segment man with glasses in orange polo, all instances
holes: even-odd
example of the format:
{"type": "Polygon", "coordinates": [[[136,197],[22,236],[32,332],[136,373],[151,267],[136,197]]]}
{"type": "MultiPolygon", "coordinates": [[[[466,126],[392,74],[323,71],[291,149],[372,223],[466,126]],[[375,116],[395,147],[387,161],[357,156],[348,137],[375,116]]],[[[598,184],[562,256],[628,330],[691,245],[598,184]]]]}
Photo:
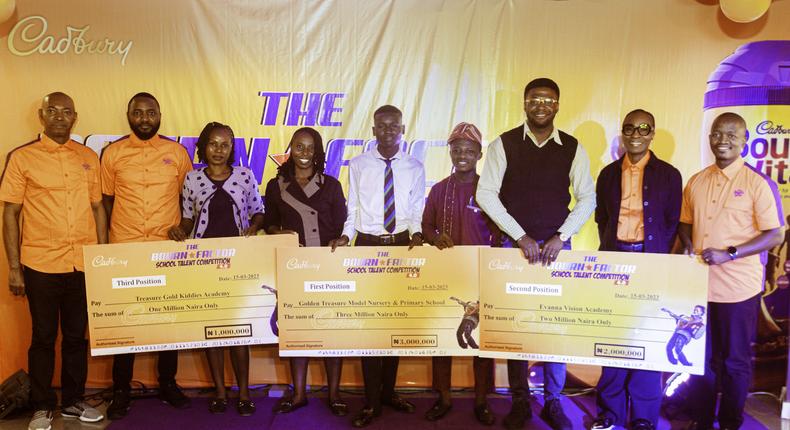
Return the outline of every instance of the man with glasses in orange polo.
{"type": "MultiPolygon", "coordinates": [[[[531,264],[551,264],[562,249],[570,249],[571,236],[577,233],[595,209],[595,191],[589,168],[589,159],[584,149],[574,137],[557,129],[554,125],[554,119],[559,109],[560,89],[552,79],[538,78],[528,83],[524,91],[526,122],[496,138],[490,145],[476,194],[479,205],[507,236],[503,246],[519,247],[531,264]],[[577,203],[569,210],[571,198],[570,187],[577,203]]],[[[566,371],[564,363],[544,363],[544,406],[540,416],[555,430],[570,430],[573,426],[561,407],[561,391],[564,387],[566,371]]],[[[508,360],[508,377],[513,397],[512,409],[503,422],[507,429],[520,429],[532,415],[529,403],[527,361],[508,360]]]]}
{"type": "MultiPolygon", "coordinates": [[[[595,220],[598,226],[601,251],[671,253],[676,236],[682,198],[682,180],[679,171],[671,165],[661,160],[649,149],[655,136],[655,120],[653,114],[638,108],[627,114],[622,123],[621,142],[626,154],[602,169],[597,181],[595,220]]],[[[658,425],[662,395],[661,373],[656,371],[610,367],[604,366],[597,386],[598,415],[591,426],[591,430],[608,430],[616,426],[626,426],[631,430],[655,430],[658,425]]]]}

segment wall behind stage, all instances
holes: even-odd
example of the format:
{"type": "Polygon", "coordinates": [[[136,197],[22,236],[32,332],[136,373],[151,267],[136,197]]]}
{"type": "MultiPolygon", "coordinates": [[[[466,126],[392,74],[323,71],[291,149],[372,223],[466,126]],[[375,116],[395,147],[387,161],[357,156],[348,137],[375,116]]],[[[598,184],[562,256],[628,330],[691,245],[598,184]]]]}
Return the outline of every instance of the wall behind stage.
{"type": "MultiPolygon", "coordinates": [[[[267,155],[283,152],[292,133],[300,125],[313,123],[329,143],[330,167],[346,183],[344,161],[359,153],[371,135],[372,113],[377,106],[388,103],[402,108],[410,150],[425,157],[429,182],[448,175],[451,165],[442,141],[457,121],[477,123],[487,140],[523,121],[523,86],[533,77],[550,76],[560,84],[562,94],[557,126],[578,137],[590,155],[594,177],[612,159],[621,119],[632,108],[646,108],[656,115],[658,132],[652,149],[678,167],[686,179],[700,168],[699,136],[706,79],[721,60],[747,41],[789,38],[790,0],[775,0],[768,14],[754,23],[736,26],[723,17],[713,0],[665,0],[648,2],[628,0],[512,1],[365,0],[299,1],[141,0],[134,2],[18,0],[15,14],[0,26],[0,93],[4,95],[0,115],[3,132],[0,154],[34,138],[40,127],[35,113],[43,94],[61,90],[73,96],[80,117],[73,132],[98,151],[105,142],[130,132],[124,115],[130,95],[143,90],[157,95],[163,112],[161,133],[175,137],[190,149],[205,122],[218,121],[230,124],[239,138],[240,163],[251,166],[265,183],[276,171],[267,155]]],[[[25,299],[13,297],[0,285],[0,311],[5,332],[0,338],[0,379],[25,366],[31,328],[25,299]]],[[[288,369],[270,346],[254,348],[252,379],[255,383],[285,381],[288,369]]],[[[179,382],[185,385],[208,385],[209,377],[201,352],[182,352],[179,382]]],[[[429,386],[429,360],[404,360],[398,384],[429,386]]],[[[97,387],[109,383],[111,358],[91,359],[89,383],[97,387]]],[[[589,222],[574,242],[577,248],[597,248],[594,226],[589,222]]],[[[155,384],[153,358],[139,359],[136,379],[155,384]]],[[[357,360],[349,360],[343,383],[361,383],[357,360]]],[[[455,385],[468,385],[472,375],[465,360],[456,371],[455,385]]],[[[577,367],[573,371],[595,382],[598,369],[577,367]]],[[[5,286],[8,267],[0,263],[0,278],[5,286]]],[[[499,372],[498,384],[504,385],[504,372],[499,372]]]]}

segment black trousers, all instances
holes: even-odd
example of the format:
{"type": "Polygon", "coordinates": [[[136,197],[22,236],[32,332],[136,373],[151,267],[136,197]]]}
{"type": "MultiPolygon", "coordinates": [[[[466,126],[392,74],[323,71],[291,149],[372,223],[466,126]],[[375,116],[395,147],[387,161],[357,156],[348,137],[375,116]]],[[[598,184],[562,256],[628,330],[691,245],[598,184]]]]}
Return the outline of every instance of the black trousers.
{"type": "MultiPolygon", "coordinates": [[[[113,388],[116,390],[130,391],[135,357],[135,354],[120,354],[114,356],[112,373],[113,381],[113,388]]],[[[175,383],[175,376],[177,371],[178,359],[178,350],[171,351],[162,351],[158,353],[158,380],[160,387],[164,385],[175,383]]]]}
{"type": "Polygon", "coordinates": [[[529,397],[529,384],[528,380],[529,370],[529,362],[524,360],[507,359],[507,369],[508,381],[511,393],[513,399],[523,399],[529,397]]]}
{"type": "MultiPolygon", "coordinates": [[[[494,359],[475,356],[473,360],[474,390],[475,390],[476,400],[481,400],[486,398],[487,394],[493,390],[494,375],[494,359]]],[[[434,356],[432,359],[432,388],[438,392],[449,391],[451,387],[452,363],[453,356],[434,356]]]]}
{"type": "MultiPolygon", "coordinates": [[[[393,396],[399,362],[399,356],[389,357],[362,357],[361,359],[363,378],[365,388],[366,406],[377,410],[381,409],[382,398],[387,401],[393,396]]],[[[362,237],[358,236],[354,246],[381,246],[379,242],[369,241],[362,237]]],[[[397,241],[390,246],[408,246],[409,242],[408,234],[405,240],[397,241]]]]}
{"type": "Polygon", "coordinates": [[[24,267],[23,273],[32,323],[32,339],[28,354],[28,369],[31,380],[31,400],[35,409],[56,409],[57,398],[52,385],[55,363],[55,342],[57,337],[59,322],[62,333],[61,354],[61,371],[62,405],[69,406],[83,397],[87,373],[87,342],[85,336],[87,325],[87,310],[84,273],[79,271],[52,274],[39,272],[28,267],[24,267]]]}
{"type": "Polygon", "coordinates": [[[743,423],[743,411],[751,382],[752,370],[752,353],[751,342],[755,339],[760,306],[761,293],[741,302],[727,303],[708,302],[706,333],[706,352],[705,373],[701,376],[694,376],[691,380],[695,402],[693,410],[693,417],[702,424],[704,428],[712,428],[716,414],[717,390],[721,391],[718,410],[718,420],[720,428],[738,429],[743,423]]]}

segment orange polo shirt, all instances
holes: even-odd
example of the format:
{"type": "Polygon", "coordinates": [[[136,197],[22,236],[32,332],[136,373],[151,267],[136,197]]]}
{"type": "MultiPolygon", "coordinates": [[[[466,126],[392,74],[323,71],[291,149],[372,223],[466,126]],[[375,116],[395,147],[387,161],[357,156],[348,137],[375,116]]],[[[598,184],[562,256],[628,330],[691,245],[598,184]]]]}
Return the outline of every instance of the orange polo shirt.
{"type": "Polygon", "coordinates": [[[618,220],[617,235],[618,240],[626,242],[640,242],[644,240],[643,204],[642,189],[644,174],[644,169],[647,164],[651,154],[648,151],[636,164],[632,164],[628,156],[624,155],[622,166],[621,193],[621,203],[618,220]]]}
{"type": "MultiPolygon", "coordinates": [[[[694,175],[684,189],[680,222],[692,225],[692,241],[696,253],[708,248],[725,249],[749,241],[764,231],[778,228],[784,225],[780,199],[776,185],[771,179],[755,171],[742,160],[738,159],[724,169],[720,169],[714,164],[694,175]]],[[[709,273],[709,302],[731,303],[743,301],[761,292],[763,288],[764,267],[757,254],[726,262],[720,265],[711,265],[709,273]]]]}
{"type": "Polygon", "coordinates": [[[102,151],[101,164],[102,192],[115,198],[110,220],[109,242],[114,243],[167,240],[167,233],[170,228],[180,222],[180,191],[186,173],[192,169],[192,161],[183,147],[176,142],[161,136],[156,136],[144,142],[132,134],[110,144],[102,151]]]}
{"type": "Polygon", "coordinates": [[[0,184],[0,200],[11,203],[22,204],[20,261],[22,265],[43,273],[64,273],[84,270],[82,245],[97,243],[96,226],[91,203],[101,202],[101,191],[99,179],[99,159],[94,151],[72,140],[60,145],[42,133],[38,139],[15,149],[8,154],[6,165],[0,184]]]}

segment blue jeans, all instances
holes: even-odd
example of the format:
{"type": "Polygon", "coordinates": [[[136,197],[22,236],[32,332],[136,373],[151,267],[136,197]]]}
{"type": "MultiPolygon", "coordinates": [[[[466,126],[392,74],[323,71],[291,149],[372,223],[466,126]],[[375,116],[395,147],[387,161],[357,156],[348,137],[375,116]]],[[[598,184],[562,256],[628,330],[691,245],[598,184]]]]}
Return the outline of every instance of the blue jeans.
{"type": "MultiPolygon", "coordinates": [[[[561,392],[564,387],[566,376],[566,363],[558,363],[544,362],[544,397],[545,401],[561,398],[561,392]]],[[[508,380],[513,398],[522,398],[527,396],[529,387],[527,378],[529,374],[527,361],[517,360],[508,360],[508,380]]],[[[506,238],[502,244],[502,248],[513,248],[517,247],[510,238],[506,238]]],[[[563,243],[562,250],[571,250],[571,241],[569,240],[563,243]]],[[[538,245],[542,246],[545,241],[537,241],[538,245]]]]}

